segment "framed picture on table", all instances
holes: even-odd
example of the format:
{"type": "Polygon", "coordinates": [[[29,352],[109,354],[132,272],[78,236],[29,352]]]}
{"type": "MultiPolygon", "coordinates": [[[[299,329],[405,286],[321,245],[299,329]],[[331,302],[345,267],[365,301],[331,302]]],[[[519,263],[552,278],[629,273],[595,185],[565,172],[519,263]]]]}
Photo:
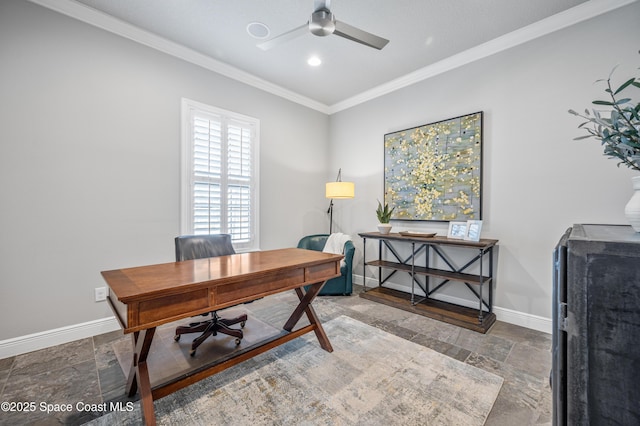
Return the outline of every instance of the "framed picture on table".
{"type": "Polygon", "coordinates": [[[449,227],[447,237],[453,239],[465,239],[467,232],[467,222],[449,222],[449,227]]]}
{"type": "Polygon", "coordinates": [[[480,235],[482,227],[482,220],[468,220],[467,223],[467,231],[466,235],[464,239],[470,241],[480,241],[480,235]]]}

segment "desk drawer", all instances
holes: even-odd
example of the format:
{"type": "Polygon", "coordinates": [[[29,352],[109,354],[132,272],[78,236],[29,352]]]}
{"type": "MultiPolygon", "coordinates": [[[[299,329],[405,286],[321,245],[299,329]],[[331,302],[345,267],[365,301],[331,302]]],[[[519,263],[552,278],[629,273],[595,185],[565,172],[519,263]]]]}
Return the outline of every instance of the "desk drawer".
{"type": "Polygon", "coordinates": [[[147,301],[140,302],[138,306],[139,311],[138,314],[139,320],[138,324],[145,324],[191,312],[207,308],[209,305],[208,297],[209,289],[205,288],[198,290],[164,297],[147,301]]]}
{"type": "Polygon", "coordinates": [[[306,274],[305,281],[310,284],[329,279],[334,277],[340,274],[339,266],[339,262],[332,262],[334,263],[329,263],[312,266],[306,268],[306,274]]]}
{"type": "Polygon", "coordinates": [[[237,282],[216,287],[216,305],[223,305],[230,302],[242,300],[245,301],[252,300],[288,287],[292,288],[303,285],[305,281],[305,276],[304,269],[300,268],[295,270],[263,276],[253,280],[244,282],[237,282]]]}

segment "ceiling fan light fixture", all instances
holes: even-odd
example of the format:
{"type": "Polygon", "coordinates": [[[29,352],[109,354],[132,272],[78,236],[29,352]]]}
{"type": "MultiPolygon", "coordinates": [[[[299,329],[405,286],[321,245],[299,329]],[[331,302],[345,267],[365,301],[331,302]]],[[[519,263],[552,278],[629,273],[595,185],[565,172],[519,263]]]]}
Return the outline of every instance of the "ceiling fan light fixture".
{"type": "Polygon", "coordinates": [[[266,24],[259,22],[250,22],[246,27],[247,33],[252,37],[258,39],[264,39],[268,38],[270,34],[270,30],[266,24]]]}
{"type": "Polygon", "coordinates": [[[321,65],[322,62],[320,58],[316,56],[311,56],[307,61],[308,65],[315,67],[321,65]]]}

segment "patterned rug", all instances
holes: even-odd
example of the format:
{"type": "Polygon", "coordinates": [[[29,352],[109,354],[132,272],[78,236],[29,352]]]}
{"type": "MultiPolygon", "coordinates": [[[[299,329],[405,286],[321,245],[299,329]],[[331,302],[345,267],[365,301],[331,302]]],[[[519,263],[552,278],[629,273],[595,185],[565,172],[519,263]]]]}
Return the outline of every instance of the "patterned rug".
{"type": "MultiPolygon", "coordinates": [[[[159,400],[154,402],[157,422],[162,425],[447,425],[483,425],[502,386],[502,378],[345,316],[341,316],[323,325],[335,351],[330,354],[320,348],[314,334],[310,333],[159,400]]],[[[90,425],[129,425],[140,424],[139,402],[133,411],[112,412],[92,421],[90,425]]]]}

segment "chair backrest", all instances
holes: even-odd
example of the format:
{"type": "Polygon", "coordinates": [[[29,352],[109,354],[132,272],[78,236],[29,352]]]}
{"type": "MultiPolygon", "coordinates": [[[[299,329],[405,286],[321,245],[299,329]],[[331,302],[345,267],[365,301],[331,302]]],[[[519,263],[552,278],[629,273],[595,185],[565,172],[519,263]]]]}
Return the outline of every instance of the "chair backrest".
{"type": "Polygon", "coordinates": [[[318,251],[323,251],[324,247],[329,236],[328,234],[317,234],[315,235],[311,235],[303,237],[298,243],[297,247],[300,248],[318,251]]]}
{"type": "Polygon", "coordinates": [[[231,242],[231,236],[228,234],[216,234],[214,235],[195,235],[179,236],[175,238],[175,243],[176,261],[180,261],[236,254],[231,242]]]}
{"type": "MultiPolygon", "coordinates": [[[[329,236],[329,234],[316,234],[303,237],[298,243],[297,247],[300,248],[318,251],[322,251],[324,247],[329,236]]],[[[352,241],[350,240],[345,243],[344,248],[344,253],[345,257],[344,261],[351,267],[351,263],[355,252],[355,247],[352,241]]]]}

